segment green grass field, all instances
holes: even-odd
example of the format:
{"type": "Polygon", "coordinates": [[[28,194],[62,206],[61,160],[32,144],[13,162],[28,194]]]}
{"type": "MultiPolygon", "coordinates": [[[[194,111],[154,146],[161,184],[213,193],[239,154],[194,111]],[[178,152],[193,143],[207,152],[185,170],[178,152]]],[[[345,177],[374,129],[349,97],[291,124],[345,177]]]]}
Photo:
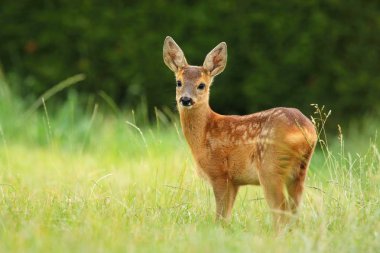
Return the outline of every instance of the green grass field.
{"type": "Polygon", "coordinates": [[[163,114],[158,112],[157,122],[150,125],[145,124],[131,113],[105,113],[104,107],[82,106],[73,95],[58,109],[50,110],[50,100],[31,112],[24,104],[9,96],[2,96],[0,104],[0,252],[380,252],[380,154],[374,131],[346,140],[347,146],[353,147],[351,153],[345,150],[342,139],[332,136],[328,148],[318,148],[310,168],[304,200],[297,222],[291,223],[291,230],[278,236],[272,228],[271,215],[263,197],[262,188],[251,186],[243,187],[239,193],[231,222],[227,224],[215,223],[213,194],[208,184],[196,175],[190,153],[177,123],[167,123],[163,114]]]}

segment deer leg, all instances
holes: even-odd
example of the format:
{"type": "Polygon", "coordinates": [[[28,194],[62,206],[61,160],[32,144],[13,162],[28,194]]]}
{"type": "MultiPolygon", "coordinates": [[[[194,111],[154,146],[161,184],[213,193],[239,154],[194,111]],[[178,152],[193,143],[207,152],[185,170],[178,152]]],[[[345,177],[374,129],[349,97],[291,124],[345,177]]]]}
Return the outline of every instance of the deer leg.
{"type": "Polygon", "coordinates": [[[287,189],[289,198],[289,207],[293,214],[296,214],[300,203],[302,198],[302,194],[304,189],[304,183],[302,179],[298,178],[295,179],[287,185],[287,189]]]}
{"type": "Polygon", "coordinates": [[[296,164],[297,168],[297,173],[293,179],[287,184],[287,188],[289,199],[289,205],[290,209],[294,214],[296,213],[300,203],[302,199],[302,195],[304,190],[304,183],[307,171],[310,161],[310,157],[306,157],[296,164]]]}
{"type": "Polygon", "coordinates": [[[212,184],[215,197],[216,205],[216,219],[219,220],[229,220],[231,216],[232,209],[235,201],[238,190],[238,185],[233,184],[231,181],[226,178],[222,178],[224,179],[218,179],[213,181],[212,184]]]}
{"type": "Polygon", "coordinates": [[[286,198],[284,190],[285,190],[285,184],[282,176],[278,175],[268,174],[259,174],[260,183],[263,187],[265,198],[270,208],[273,213],[274,222],[275,226],[278,230],[284,225],[288,222],[288,207],[286,198]]]}

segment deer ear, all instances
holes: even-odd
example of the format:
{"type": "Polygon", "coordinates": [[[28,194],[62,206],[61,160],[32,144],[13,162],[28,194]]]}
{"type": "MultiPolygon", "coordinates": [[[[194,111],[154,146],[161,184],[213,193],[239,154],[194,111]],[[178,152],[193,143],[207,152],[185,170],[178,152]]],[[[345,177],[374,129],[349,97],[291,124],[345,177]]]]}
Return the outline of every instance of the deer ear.
{"type": "Polygon", "coordinates": [[[209,71],[211,76],[215,76],[221,73],[224,69],[226,65],[227,61],[227,44],[224,42],[219,43],[214,49],[210,51],[206,57],[204,62],[203,65],[204,68],[209,71]]]}
{"type": "Polygon", "coordinates": [[[163,47],[163,58],[165,63],[173,72],[177,72],[180,69],[188,65],[186,59],[182,50],[170,36],[166,36],[163,47]]]}

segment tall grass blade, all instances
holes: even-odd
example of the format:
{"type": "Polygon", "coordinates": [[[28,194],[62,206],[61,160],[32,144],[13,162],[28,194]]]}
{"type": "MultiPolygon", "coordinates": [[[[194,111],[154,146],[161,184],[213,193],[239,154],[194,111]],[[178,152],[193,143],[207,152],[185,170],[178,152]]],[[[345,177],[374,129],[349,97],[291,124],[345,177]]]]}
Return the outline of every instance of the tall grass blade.
{"type": "Polygon", "coordinates": [[[148,146],[145,138],[143,133],[142,133],[141,129],[134,124],[128,121],[126,121],[127,124],[131,126],[138,131],[143,141],[145,147],[148,148],[148,146]]]}
{"type": "Polygon", "coordinates": [[[85,75],[83,74],[77,74],[62,81],[48,90],[39,97],[25,113],[26,117],[28,117],[40,107],[42,103],[42,97],[46,101],[53,96],[59,92],[85,79],[85,75]]]}
{"type": "Polygon", "coordinates": [[[47,130],[48,128],[47,134],[48,142],[51,143],[52,137],[52,130],[49,117],[45,101],[45,100],[42,96],[42,102],[43,106],[46,119],[47,123],[47,130]]]}
{"type": "Polygon", "coordinates": [[[108,94],[103,91],[100,91],[98,94],[107,104],[116,115],[121,115],[121,112],[119,108],[115,102],[108,94]]]}

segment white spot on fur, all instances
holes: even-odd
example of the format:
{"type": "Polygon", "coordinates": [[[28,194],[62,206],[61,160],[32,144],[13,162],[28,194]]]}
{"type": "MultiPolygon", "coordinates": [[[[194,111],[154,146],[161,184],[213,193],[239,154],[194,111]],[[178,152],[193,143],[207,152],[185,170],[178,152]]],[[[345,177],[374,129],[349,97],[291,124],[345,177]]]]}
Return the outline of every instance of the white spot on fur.
{"type": "Polygon", "coordinates": [[[240,125],[236,127],[236,131],[245,131],[247,128],[247,126],[245,125],[240,125]]]}
{"type": "Polygon", "coordinates": [[[243,137],[244,140],[247,140],[248,136],[247,132],[244,132],[243,137]]]}

